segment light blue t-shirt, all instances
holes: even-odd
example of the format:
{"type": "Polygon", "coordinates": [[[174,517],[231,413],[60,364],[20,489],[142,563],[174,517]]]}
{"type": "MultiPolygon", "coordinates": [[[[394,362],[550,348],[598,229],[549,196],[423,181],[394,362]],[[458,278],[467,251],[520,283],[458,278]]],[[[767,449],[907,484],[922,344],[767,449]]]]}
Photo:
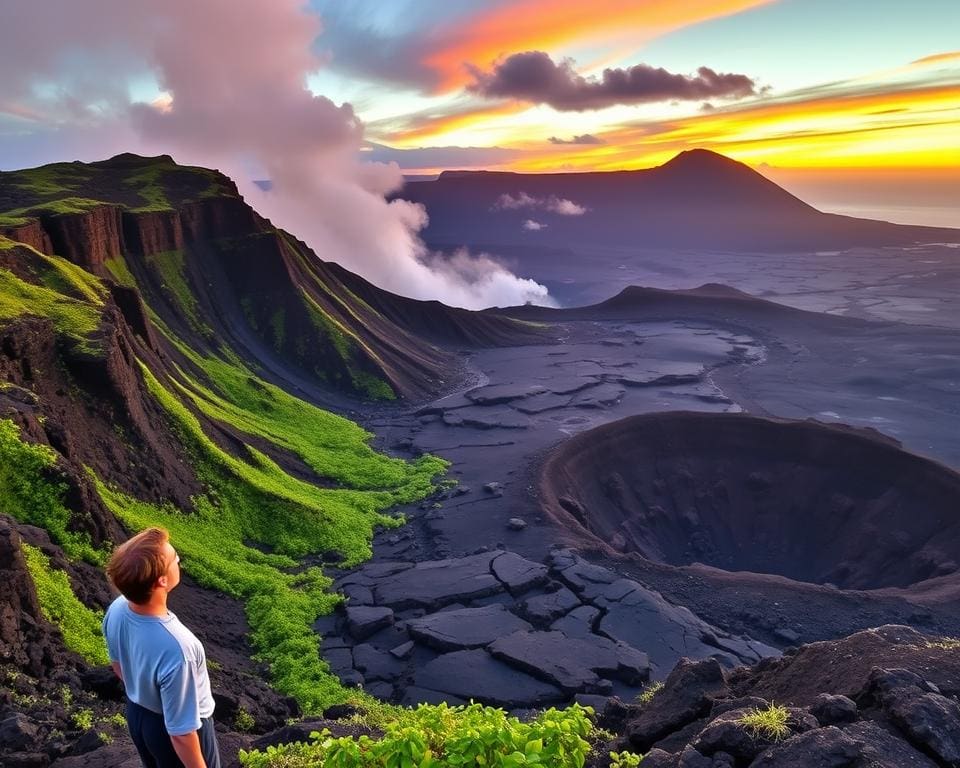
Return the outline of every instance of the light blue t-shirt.
{"type": "Polygon", "coordinates": [[[213,715],[214,706],[202,643],[170,611],[165,617],[143,616],[131,610],[125,597],[121,595],[108,607],[102,625],[111,661],[119,662],[128,698],[135,703],[163,716],[167,732],[171,735],[183,735],[201,728],[201,719],[213,715]]]}

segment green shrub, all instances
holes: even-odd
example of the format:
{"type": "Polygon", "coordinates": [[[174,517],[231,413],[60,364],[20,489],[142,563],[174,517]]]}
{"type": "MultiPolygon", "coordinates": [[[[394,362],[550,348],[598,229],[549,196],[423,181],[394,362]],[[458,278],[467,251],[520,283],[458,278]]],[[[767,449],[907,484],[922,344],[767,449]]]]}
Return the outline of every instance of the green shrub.
{"type": "MultiPolygon", "coordinates": [[[[66,572],[54,569],[42,551],[24,542],[22,548],[27,567],[35,586],[41,611],[47,620],[59,627],[67,647],[80,655],[90,664],[105,665],[109,660],[101,631],[102,613],[89,609],[76,598],[66,572]]],[[[70,705],[62,691],[65,705],[70,705]]]]}
{"type": "Polygon", "coordinates": [[[89,709],[81,709],[72,713],[70,717],[72,725],[79,730],[86,731],[92,728],[93,724],[93,712],[89,709]]]}
{"type": "Polygon", "coordinates": [[[255,718],[248,712],[244,709],[240,708],[237,713],[234,723],[235,726],[238,731],[245,732],[252,730],[256,724],[255,718]]]}
{"type": "Polygon", "coordinates": [[[637,768],[643,759],[641,755],[627,751],[615,752],[611,751],[609,754],[611,768],[637,768]]]}
{"type": "Polygon", "coordinates": [[[567,710],[550,709],[526,724],[498,709],[474,704],[458,707],[421,705],[415,709],[394,709],[396,719],[383,725],[384,736],[377,740],[367,736],[334,738],[327,731],[312,734],[313,743],[281,745],[263,751],[241,752],[241,764],[246,768],[306,768],[320,765],[330,768],[485,768],[519,768],[527,765],[548,768],[582,768],[591,747],[587,739],[591,732],[590,710],[575,705],[567,710]]]}

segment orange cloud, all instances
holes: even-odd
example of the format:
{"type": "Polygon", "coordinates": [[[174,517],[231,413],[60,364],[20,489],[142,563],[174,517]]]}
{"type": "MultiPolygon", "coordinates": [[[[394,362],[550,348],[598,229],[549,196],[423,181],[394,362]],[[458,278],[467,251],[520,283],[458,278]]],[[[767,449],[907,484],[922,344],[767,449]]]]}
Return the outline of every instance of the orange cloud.
{"type": "Polygon", "coordinates": [[[674,30],[711,19],[730,15],[768,3],[774,0],[686,0],[682,2],[663,2],[659,0],[561,0],[516,0],[493,10],[480,13],[443,37],[445,42],[425,56],[423,63],[440,74],[439,91],[444,92],[464,86],[470,79],[465,63],[485,67],[500,56],[531,50],[544,50],[553,53],[559,48],[575,43],[584,44],[600,40],[607,44],[613,41],[629,41],[633,47],[674,30]]]}
{"type": "Polygon", "coordinates": [[[516,114],[527,109],[527,105],[513,104],[504,104],[481,108],[471,107],[459,111],[440,114],[420,114],[404,119],[405,127],[390,132],[385,136],[391,144],[399,146],[411,146],[426,139],[442,138],[443,134],[448,134],[463,128],[475,126],[491,119],[497,119],[516,114]]]}
{"type": "Polygon", "coordinates": [[[952,52],[948,52],[926,56],[911,62],[911,66],[926,66],[933,64],[950,61],[960,61],[960,51],[956,51],[952,52]]]}

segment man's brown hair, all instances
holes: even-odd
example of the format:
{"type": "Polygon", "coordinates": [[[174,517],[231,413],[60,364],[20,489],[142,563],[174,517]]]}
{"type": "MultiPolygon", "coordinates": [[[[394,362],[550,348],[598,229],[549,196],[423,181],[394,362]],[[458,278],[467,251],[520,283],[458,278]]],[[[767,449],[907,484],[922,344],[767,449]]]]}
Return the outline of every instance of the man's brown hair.
{"type": "Polygon", "coordinates": [[[168,565],[165,561],[164,550],[169,537],[168,532],[162,528],[152,527],[141,532],[116,548],[106,567],[106,572],[111,582],[127,599],[136,604],[142,604],[148,602],[157,580],[166,572],[168,565]]]}

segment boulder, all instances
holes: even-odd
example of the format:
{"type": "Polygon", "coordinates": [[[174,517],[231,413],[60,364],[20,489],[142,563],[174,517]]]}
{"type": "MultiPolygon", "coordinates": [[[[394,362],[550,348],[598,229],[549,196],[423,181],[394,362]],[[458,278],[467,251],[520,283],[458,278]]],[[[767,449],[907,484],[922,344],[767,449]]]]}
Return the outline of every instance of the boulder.
{"type": "Polygon", "coordinates": [[[400,677],[405,668],[404,664],[389,653],[381,651],[365,643],[354,646],[353,651],[354,668],[362,673],[366,682],[379,681],[393,681],[400,677]]]}
{"type": "Polygon", "coordinates": [[[845,696],[824,693],[819,695],[810,707],[810,712],[823,726],[848,724],[856,721],[858,712],[855,702],[845,696]]]}
{"type": "Polygon", "coordinates": [[[522,593],[533,587],[543,583],[547,578],[548,570],[546,566],[526,559],[512,552],[506,552],[494,558],[491,563],[492,572],[507,588],[511,593],[518,594],[522,593]]]}
{"type": "Polygon", "coordinates": [[[534,596],[522,602],[519,606],[519,610],[522,616],[534,623],[544,625],[549,623],[562,616],[581,604],[579,599],[568,588],[562,587],[555,592],[534,596]]]}
{"type": "Polygon", "coordinates": [[[861,743],[862,756],[871,768],[936,768],[937,764],[916,749],[909,743],[873,722],[861,721],[848,726],[843,729],[847,735],[861,743]]]}
{"type": "Polygon", "coordinates": [[[600,610],[592,606],[583,605],[574,609],[569,613],[553,622],[550,626],[551,630],[560,631],[569,637],[584,637],[593,634],[593,624],[600,615],[600,610]]]}
{"type": "Polygon", "coordinates": [[[717,660],[711,659],[695,662],[683,658],[664,682],[664,688],[656,695],[657,706],[645,708],[636,719],[627,724],[626,734],[635,751],[643,752],[665,736],[706,715],[710,710],[714,700],[728,695],[729,691],[722,668],[717,660]]]}
{"type": "Polygon", "coordinates": [[[391,625],[394,620],[394,614],[390,608],[374,606],[347,606],[346,611],[348,629],[351,635],[359,641],[364,640],[384,628],[391,625]]]}
{"type": "Polygon", "coordinates": [[[379,581],[374,588],[377,604],[387,605],[399,610],[417,607],[435,609],[441,606],[481,597],[503,591],[505,586],[491,573],[490,563],[500,552],[486,552],[466,557],[424,562],[379,581]]]}
{"type": "Polygon", "coordinates": [[[503,605],[494,604],[477,608],[464,608],[457,610],[439,612],[409,621],[407,627],[411,636],[422,643],[441,651],[451,651],[485,647],[498,638],[523,630],[532,629],[531,625],[508,611],[503,605]]]}
{"type": "Polygon", "coordinates": [[[809,731],[788,739],[767,749],[750,764],[752,768],[845,768],[857,763],[862,754],[860,743],[836,727],[830,726],[809,731]]]}
{"type": "Polygon", "coordinates": [[[563,701],[568,697],[557,687],[519,671],[492,657],[483,650],[466,650],[443,655],[426,664],[416,672],[414,682],[417,687],[452,695],[464,699],[471,698],[488,704],[507,708],[534,707],[563,701]]]}
{"type": "Polygon", "coordinates": [[[0,749],[12,751],[24,750],[34,745],[37,739],[39,730],[37,724],[24,714],[16,713],[0,721],[0,749]]]}
{"type": "Polygon", "coordinates": [[[569,694],[580,692],[605,692],[600,675],[616,676],[634,684],[645,678],[649,672],[649,665],[645,654],[595,635],[585,638],[570,638],[559,632],[535,632],[521,631],[500,639],[489,646],[488,650],[494,656],[539,678],[555,684],[569,694]]]}

